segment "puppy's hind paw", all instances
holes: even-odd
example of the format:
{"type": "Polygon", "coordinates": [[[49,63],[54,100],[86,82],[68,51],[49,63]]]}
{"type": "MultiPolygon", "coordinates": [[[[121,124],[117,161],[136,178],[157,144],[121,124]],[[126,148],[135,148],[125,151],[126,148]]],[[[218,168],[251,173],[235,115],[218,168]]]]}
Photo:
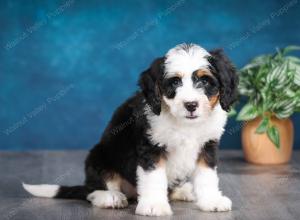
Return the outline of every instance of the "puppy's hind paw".
{"type": "Polygon", "coordinates": [[[128,203],[126,197],[123,193],[116,191],[111,191],[97,190],[87,196],[87,200],[89,201],[95,206],[102,208],[124,208],[128,206],[128,203]]]}

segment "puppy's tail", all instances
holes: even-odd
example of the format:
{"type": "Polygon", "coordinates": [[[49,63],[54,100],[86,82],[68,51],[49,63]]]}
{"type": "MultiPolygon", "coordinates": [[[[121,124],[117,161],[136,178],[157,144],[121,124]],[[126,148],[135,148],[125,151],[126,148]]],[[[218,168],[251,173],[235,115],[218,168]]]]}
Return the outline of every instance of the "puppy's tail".
{"type": "Polygon", "coordinates": [[[87,196],[90,192],[86,186],[68,186],[50,185],[46,184],[36,185],[31,185],[23,183],[22,184],[24,189],[31,194],[37,197],[53,198],[74,199],[86,200],[87,196]]]}

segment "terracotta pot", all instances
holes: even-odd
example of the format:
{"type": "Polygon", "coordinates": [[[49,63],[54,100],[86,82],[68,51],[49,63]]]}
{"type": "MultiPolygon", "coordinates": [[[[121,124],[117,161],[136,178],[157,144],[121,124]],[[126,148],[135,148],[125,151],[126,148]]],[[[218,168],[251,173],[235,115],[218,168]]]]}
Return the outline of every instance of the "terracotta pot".
{"type": "Polygon", "coordinates": [[[260,134],[255,133],[256,129],[261,121],[262,120],[260,117],[253,120],[244,123],[242,130],[242,141],[243,149],[246,161],[257,164],[267,165],[274,164],[279,164],[286,163],[290,160],[291,156],[293,143],[294,133],[293,122],[289,119],[279,119],[275,117],[271,117],[271,123],[275,125],[278,129],[280,136],[280,149],[277,149],[273,143],[269,139],[266,133],[260,134]]]}

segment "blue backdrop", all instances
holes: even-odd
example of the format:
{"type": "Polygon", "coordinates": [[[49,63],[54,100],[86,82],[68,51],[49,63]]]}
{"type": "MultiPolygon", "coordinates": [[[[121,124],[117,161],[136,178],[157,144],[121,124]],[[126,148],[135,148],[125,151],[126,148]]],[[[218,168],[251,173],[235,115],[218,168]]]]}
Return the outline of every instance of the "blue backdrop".
{"type": "MultiPolygon", "coordinates": [[[[0,149],[75,149],[89,148],[97,142],[114,109],[137,89],[136,83],[139,73],[146,68],[155,57],[163,55],[168,49],[182,42],[194,42],[208,49],[222,47],[237,66],[241,67],[257,54],[273,52],[275,47],[283,47],[290,44],[300,45],[300,3],[296,0],[274,1],[225,1],[176,0],[158,1],[90,1],[70,0],[62,1],[54,0],[50,1],[30,0],[26,1],[2,0],[0,6],[0,149]]],[[[240,148],[240,124],[230,119],[220,148],[240,148]]],[[[297,135],[300,130],[300,116],[296,114],[293,118],[297,135]]],[[[300,136],[295,136],[295,147],[300,147],[300,136]]]]}

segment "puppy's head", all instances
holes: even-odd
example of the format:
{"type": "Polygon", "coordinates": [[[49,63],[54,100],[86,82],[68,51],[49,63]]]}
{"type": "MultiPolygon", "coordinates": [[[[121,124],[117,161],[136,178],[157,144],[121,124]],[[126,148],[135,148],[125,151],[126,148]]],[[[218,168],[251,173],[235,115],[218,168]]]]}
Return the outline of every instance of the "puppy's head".
{"type": "Polygon", "coordinates": [[[156,115],[160,114],[162,107],[171,113],[175,118],[190,121],[198,121],[211,113],[216,105],[220,104],[224,111],[228,111],[231,105],[236,99],[238,79],[235,69],[227,57],[223,54],[222,50],[216,50],[209,52],[197,45],[193,44],[181,44],[172,49],[163,57],[156,59],[149,68],[141,74],[139,81],[140,86],[148,104],[156,115]]]}

